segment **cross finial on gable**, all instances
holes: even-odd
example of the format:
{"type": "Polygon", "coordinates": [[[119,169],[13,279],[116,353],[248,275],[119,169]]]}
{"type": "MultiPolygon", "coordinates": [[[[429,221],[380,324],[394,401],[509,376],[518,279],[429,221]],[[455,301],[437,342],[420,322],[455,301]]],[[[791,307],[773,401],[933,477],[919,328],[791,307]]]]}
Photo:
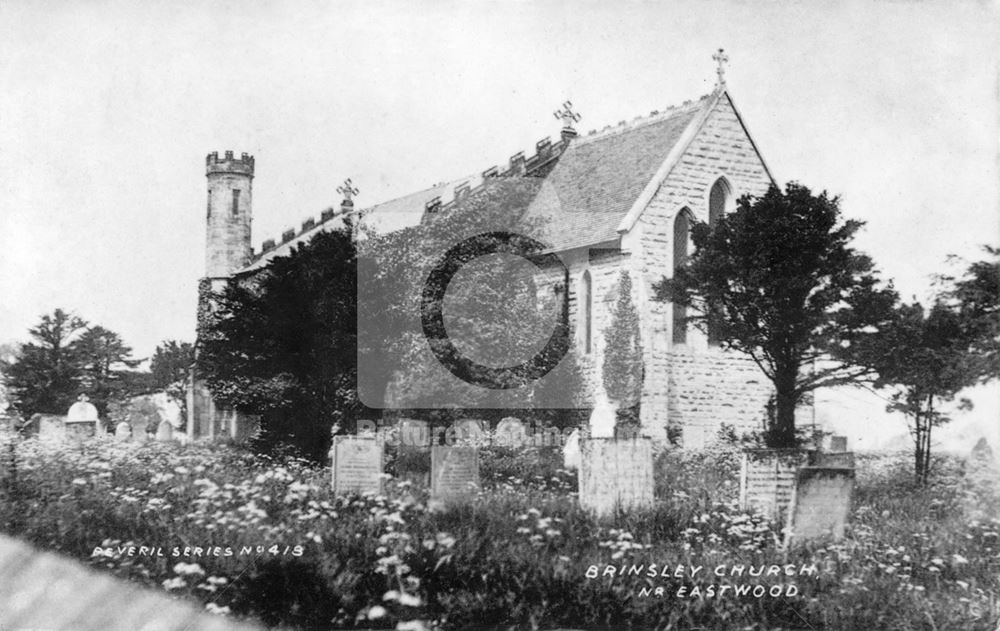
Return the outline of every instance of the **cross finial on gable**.
{"type": "Polygon", "coordinates": [[[717,75],[717,88],[721,88],[725,86],[725,69],[724,64],[729,61],[729,57],[724,53],[724,49],[720,48],[717,53],[714,54],[712,58],[717,62],[717,67],[716,71],[717,75]]]}
{"type": "Polygon", "coordinates": [[[337,188],[337,192],[342,194],[344,198],[342,205],[349,206],[353,206],[352,198],[358,194],[359,194],[359,190],[355,187],[354,187],[351,179],[347,178],[342,185],[337,188]]]}
{"type": "Polygon", "coordinates": [[[573,129],[573,124],[580,121],[582,117],[580,114],[573,111],[571,101],[568,100],[563,103],[562,107],[563,109],[555,111],[553,116],[557,119],[561,119],[563,123],[563,128],[571,130],[573,129]]]}

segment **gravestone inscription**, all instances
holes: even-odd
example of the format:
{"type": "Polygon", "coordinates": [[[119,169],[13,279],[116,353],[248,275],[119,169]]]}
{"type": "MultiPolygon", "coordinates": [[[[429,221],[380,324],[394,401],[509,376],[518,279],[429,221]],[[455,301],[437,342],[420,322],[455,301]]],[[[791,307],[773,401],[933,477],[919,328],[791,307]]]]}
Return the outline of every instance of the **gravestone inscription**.
{"type": "Polygon", "coordinates": [[[450,502],[468,499],[480,489],[479,455],[477,448],[472,446],[440,446],[436,445],[431,447],[431,501],[439,505],[450,502]]]}
{"type": "Polygon", "coordinates": [[[334,436],[331,451],[332,486],[334,493],[381,493],[382,487],[383,459],[383,444],[373,434],[362,436],[334,436]]]}
{"type": "Polygon", "coordinates": [[[842,538],[849,513],[855,475],[853,469],[809,466],[800,468],[797,473],[794,497],[787,518],[788,536],[795,541],[803,541],[831,535],[835,541],[842,538]]]}
{"type": "Polygon", "coordinates": [[[651,506],[653,502],[653,474],[652,439],[639,437],[630,439],[590,438],[581,440],[580,468],[578,473],[579,489],[579,498],[581,506],[600,515],[611,514],[618,508],[638,508],[651,506]]]}

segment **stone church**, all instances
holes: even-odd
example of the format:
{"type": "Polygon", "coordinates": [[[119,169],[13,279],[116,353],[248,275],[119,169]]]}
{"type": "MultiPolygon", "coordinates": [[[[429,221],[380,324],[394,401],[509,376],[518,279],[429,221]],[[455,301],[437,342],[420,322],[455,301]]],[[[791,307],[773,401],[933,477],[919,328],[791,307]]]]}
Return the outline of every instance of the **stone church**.
{"type": "MultiPolygon", "coordinates": [[[[210,153],[206,163],[208,192],[206,274],[201,287],[217,287],[263,267],[321,231],[338,228],[348,215],[384,231],[417,224],[429,213],[443,212],[491,178],[522,176],[543,178],[560,202],[553,205],[540,198],[530,204],[525,215],[547,219],[554,228],[546,238],[569,269],[569,308],[573,339],[591,383],[600,384],[604,338],[622,269],[628,271],[633,281],[633,301],[639,311],[645,373],[641,397],[642,433],[666,441],[668,426],[688,448],[703,445],[725,422],[742,431],[760,428],[771,385],[748,357],[721,350],[717,342],[686,322],[684,309],[653,300],[652,286],[684,261],[692,249],[688,233],[693,222],[715,222],[742,194],[762,195],[773,179],[726,86],[720,60],[719,79],[713,92],[696,100],[581,135],[573,127],[578,118],[568,106],[556,114],[564,121],[559,139],[537,141],[533,154],[516,153],[504,164],[368,208],[355,208],[351,182],[337,190],[344,194],[342,205],[283,233],[279,240],[265,240],[258,251],[251,247],[253,156],[210,153]]],[[[253,420],[217,407],[196,375],[189,393],[188,433],[192,436],[245,436],[253,420]]]]}

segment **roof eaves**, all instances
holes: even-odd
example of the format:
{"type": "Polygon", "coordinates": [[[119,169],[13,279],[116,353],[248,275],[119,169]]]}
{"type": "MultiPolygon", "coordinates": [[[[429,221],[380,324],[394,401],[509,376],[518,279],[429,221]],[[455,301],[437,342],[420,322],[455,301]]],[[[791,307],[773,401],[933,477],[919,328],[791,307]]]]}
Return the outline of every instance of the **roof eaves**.
{"type": "Polygon", "coordinates": [[[644,209],[650,202],[660,187],[662,183],[669,175],[709,117],[709,115],[725,91],[716,91],[711,97],[707,99],[700,112],[691,120],[681,136],[671,149],[666,158],[653,177],[646,185],[619,224],[616,230],[620,233],[628,232],[635,224],[644,209]]]}

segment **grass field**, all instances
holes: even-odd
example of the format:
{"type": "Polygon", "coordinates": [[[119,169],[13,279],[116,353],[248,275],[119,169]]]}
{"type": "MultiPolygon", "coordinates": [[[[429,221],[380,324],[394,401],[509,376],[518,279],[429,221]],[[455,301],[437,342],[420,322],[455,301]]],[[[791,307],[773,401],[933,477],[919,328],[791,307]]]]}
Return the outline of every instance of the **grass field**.
{"type": "Polygon", "coordinates": [[[851,523],[845,540],[780,550],[778,526],[736,509],[738,451],[722,445],[704,452],[663,452],[656,457],[656,507],[599,520],[577,508],[575,475],[561,469],[557,450],[486,448],[480,456],[484,489],[472,503],[437,513],[426,510],[426,490],[391,478],[382,496],[334,497],[329,489],[329,470],[294,458],[267,459],[221,445],[125,444],[97,440],[73,447],[42,444],[34,440],[17,443],[14,472],[6,471],[0,502],[0,526],[7,533],[182,598],[195,599],[220,615],[251,616],[277,628],[524,629],[860,629],[995,630],[1000,616],[1000,500],[997,472],[952,458],[938,459],[930,487],[913,486],[908,454],[860,457],[851,523]],[[777,577],[766,568],[781,566],[777,577]]]}

